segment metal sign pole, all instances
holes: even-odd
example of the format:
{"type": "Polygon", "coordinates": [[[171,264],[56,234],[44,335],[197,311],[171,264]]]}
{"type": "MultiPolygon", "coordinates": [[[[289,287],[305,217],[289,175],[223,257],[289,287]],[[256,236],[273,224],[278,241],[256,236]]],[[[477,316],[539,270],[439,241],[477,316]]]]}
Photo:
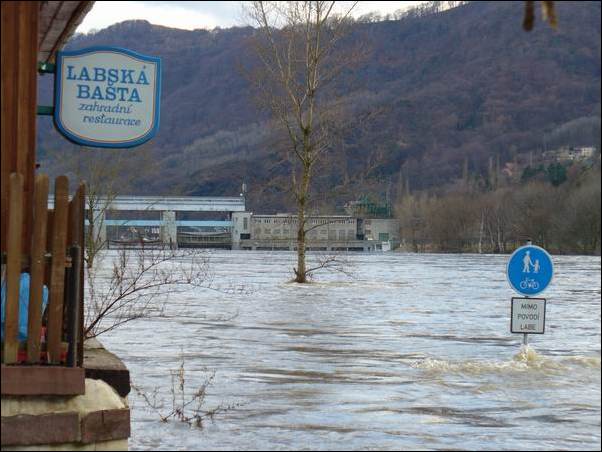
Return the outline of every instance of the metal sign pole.
{"type": "MultiPolygon", "coordinates": [[[[528,346],[528,333],[524,333],[523,338],[523,346],[528,346]]],[[[531,239],[527,239],[526,241],[526,245],[529,246],[533,245],[532,244],[532,240],[531,239]]],[[[527,295],[526,298],[529,298],[527,295]]]]}
{"type": "MultiPolygon", "coordinates": [[[[528,346],[528,333],[524,333],[523,336],[523,346],[528,346]]],[[[526,299],[530,298],[527,296],[525,296],[526,299]]],[[[530,241],[527,242],[530,243],[530,241]]]]}
{"type": "MultiPolygon", "coordinates": [[[[528,335],[529,334],[525,333],[523,335],[523,346],[528,346],[528,335]]],[[[532,244],[532,240],[531,239],[527,239],[526,241],[526,245],[529,246],[533,245],[532,244]]],[[[529,298],[527,295],[526,298],[529,298]]]]}

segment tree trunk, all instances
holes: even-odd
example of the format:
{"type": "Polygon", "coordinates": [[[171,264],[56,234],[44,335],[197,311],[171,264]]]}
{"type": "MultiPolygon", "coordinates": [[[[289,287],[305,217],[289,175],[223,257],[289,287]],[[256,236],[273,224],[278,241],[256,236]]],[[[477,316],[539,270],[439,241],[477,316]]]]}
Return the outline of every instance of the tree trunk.
{"type": "Polygon", "coordinates": [[[482,254],[482,245],[484,229],[484,214],[485,213],[481,212],[481,217],[479,234],[478,251],[479,254],[482,254]]]}
{"type": "Polygon", "coordinates": [[[497,238],[499,253],[504,253],[505,251],[505,247],[504,242],[502,239],[502,232],[499,224],[498,222],[497,231],[497,238]]]}
{"type": "Polygon", "coordinates": [[[305,215],[304,208],[299,205],[298,217],[299,221],[297,235],[297,267],[295,270],[296,277],[295,282],[299,283],[303,283],[307,282],[306,275],[305,252],[305,234],[304,219],[305,215]]]}
{"type": "Polygon", "coordinates": [[[303,164],[303,174],[301,188],[298,198],[298,219],[297,242],[297,268],[294,270],[296,275],[295,282],[300,283],[306,283],[307,281],[305,256],[306,258],[306,235],[305,226],[306,206],[310,180],[311,165],[307,159],[303,164]]]}

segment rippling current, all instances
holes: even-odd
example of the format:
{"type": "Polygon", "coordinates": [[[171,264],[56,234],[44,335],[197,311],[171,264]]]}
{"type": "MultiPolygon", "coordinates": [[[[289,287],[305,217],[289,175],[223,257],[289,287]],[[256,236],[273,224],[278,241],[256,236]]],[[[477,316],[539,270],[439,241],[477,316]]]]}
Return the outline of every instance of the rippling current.
{"type": "Polygon", "coordinates": [[[134,391],[128,396],[132,411],[131,449],[197,450],[286,449],[340,450],[459,449],[502,450],[600,449],[601,257],[555,256],[556,276],[544,296],[548,299],[545,335],[531,335],[529,348],[521,348],[522,336],[509,333],[510,300],[513,295],[504,275],[508,256],[475,255],[355,254],[348,255],[350,276],[340,273],[318,274],[315,283],[304,285],[289,283],[294,256],[286,252],[215,251],[209,253],[214,291],[198,289],[172,296],[166,304],[164,317],[134,321],[99,338],[130,367],[132,383],[150,394],[156,388],[170,406],[170,371],[185,361],[186,383],[192,391],[215,372],[203,407],[234,406],[197,429],[178,422],[162,423],[134,391]]]}

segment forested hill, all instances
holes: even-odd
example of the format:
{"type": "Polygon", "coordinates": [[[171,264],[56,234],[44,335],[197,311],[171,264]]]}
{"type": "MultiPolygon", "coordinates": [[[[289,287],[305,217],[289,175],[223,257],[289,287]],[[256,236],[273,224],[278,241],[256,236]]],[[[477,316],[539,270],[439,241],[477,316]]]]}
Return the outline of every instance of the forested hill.
{"type": "MultiPolygon", "coordinates": [[[[331,198],[336,205],[363,194],[395,195],[408,180],[413,189],[442,188],[469,172],[476,178],[486,175],[492,158],[501,163],[520,160],[521,155],[537,156],[545,147],[566,145],[599,146],[601,62],[600,2],[555,2],[560,25],[556,31],[538,18],[534,31],[526,34],[521,27],[524,2],[474,2],[434,14],[413,14],[398,20],[355,23],[354,38],[366,44],[367,58],[339,81],[338,91],[344,95],[349,112],[346,136],[333,147],[327,167],[318,173],[319,190],[335,193],[331,198]],[[576,124],[582,126],[578,135],[557,133],[576,124]]],[[[111,44],[162,58],[164,72],[160,131],[155,139],[138,151],[126,151],[139,169],[128,174],[129,192],[210,195],[235,195],[244,179],[248,185],[256,207],[264,211],[283,207],[287,201],[282,189],[287,173],[271,130],[268,115],[258,109],[243,71],[254,64],[249,42],[253,28],[240,28],[188,31],[152,25],[144,21],[127,21],[92,34],[75,36],[68,45],[69,49],[111,44]]],[[[49,172],[67,171],[64,157],[75,148],[53,131],[49,118],[41,118],[39,136],[39,159],[49,172]]],[[[49,75],[43,77],[39,104],[47,103],[51,91],[49,75]]]]}

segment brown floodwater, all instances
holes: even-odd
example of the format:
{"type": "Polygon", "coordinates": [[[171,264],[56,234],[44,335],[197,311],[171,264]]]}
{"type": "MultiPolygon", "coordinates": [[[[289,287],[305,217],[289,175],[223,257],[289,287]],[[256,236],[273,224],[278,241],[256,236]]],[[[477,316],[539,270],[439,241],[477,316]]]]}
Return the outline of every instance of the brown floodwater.
{"type": "MultiPolygon", "coordinates": [[[[554,256],[556,276],[544,295],[548,300],[545,335],[531,336],[529,348],[521,348],[522,336],[509,333],[510,299],[513,295],[504,276],[508,256],[463,255],[349,254],[351,277],[339,273],[319,275],[315,283],[304,285],[288,284],[295,255],[287,252],[212,251],[210,255],[213,287],[224,290],[197,289],[171,296],[166,302],[164,317],[134,321],[99,338],[130,367],[132,383],[150,394],[155,388],[170,407],[171,372],[184,360],[187,387],[192,391],[214,374],[203,407],[232,406],[199,429],[177,422],[162,423],[137,394],[129,394],[132,411],[131,450],[272,450],[279,449],[338,450],[462,449],[501,450],[600,449],[600,337],[600,257],[554,256]]],[[[109,252],[103,263],[107,266],[115,255],[109,252]]]]}

